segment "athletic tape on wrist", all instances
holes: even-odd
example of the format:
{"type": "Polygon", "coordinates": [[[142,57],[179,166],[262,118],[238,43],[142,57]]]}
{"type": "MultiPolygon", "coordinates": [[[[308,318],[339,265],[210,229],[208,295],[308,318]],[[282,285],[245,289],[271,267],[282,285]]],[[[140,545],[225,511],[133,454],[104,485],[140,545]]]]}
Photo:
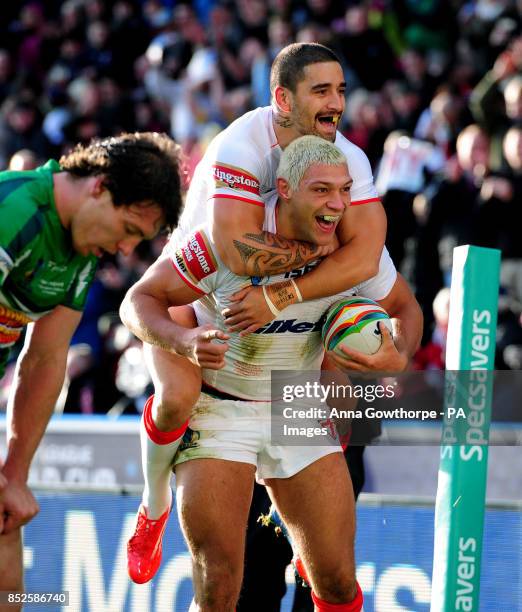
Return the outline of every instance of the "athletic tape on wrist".
{"type": "Polygon", "coordinates": [[[301,293],[294,279],[290,279],[290,283],[291,282],[293,286],[299,303],[303,302],[302,294],[301,293]]]}
{"type": "Polygon", "coordinates": [[[275,305],[267,294],[266,285],[262,285],[263,294],[266,302],[269,308],[273,315],[277,317],[279,315],[280,311],[275,305]]]}

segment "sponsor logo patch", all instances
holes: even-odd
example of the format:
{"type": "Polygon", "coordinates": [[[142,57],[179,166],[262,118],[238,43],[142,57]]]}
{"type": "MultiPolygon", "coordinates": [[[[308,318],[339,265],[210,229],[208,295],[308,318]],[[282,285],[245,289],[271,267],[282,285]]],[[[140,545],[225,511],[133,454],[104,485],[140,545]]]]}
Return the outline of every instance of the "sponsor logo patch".
{"type": "Polygon", "coordinates": [[[188,426],[183,436],[182,441],[179,448],[179,453],[187,449],[193,448],[197,448],[199,446],[199,442],[201,435],[199,431],[193,430],[188,426]]]}
{"type": "Polygon", "coordinates": [[[212,166],[213,175],[217,187],[225,187],[248,192],[260,196],[260,185],[258,180],[254,176],[242,169],[222,164],[216,164],[212,166]]]}
{"type": "Polygon", "coordinates": [[[324,316],[318,321],[314,322],[300,321],[296,319],[286,320],[278,320],[272,321],[252,333],[259,334],[272,334],[297,333],[320,332],[324,321],[324,316]]]}
{"type": "Polygon", "coordinates": [[[176,259],[178,264],[183,272],[187,273],[196,284],[204,278],[217,271],[217,263],[211,249],[208,244],[206,237],[202,232],[197,232],[189,237],[187,244],[180,248],[176,253],[176,259]]]}

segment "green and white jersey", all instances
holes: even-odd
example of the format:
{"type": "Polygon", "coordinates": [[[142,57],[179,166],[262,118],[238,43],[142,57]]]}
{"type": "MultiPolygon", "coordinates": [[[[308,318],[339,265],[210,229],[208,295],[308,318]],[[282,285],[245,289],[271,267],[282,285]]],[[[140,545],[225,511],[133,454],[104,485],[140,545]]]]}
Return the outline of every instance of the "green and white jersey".
{"type": "Polygon", "coordinates": [[[58,163],[52,160],[35,170],[19,172],[10,171],[0,172],[0,347],[7,348],[17,340],[24,325],[41,317],[58,305],[63,305],[76,310],[82,310],[96,269],[97,259],[93,256],[82,256],[74,251],[70,233],[62,226],[56,209],[53,187],[53,174],[61,171],[58,163]]]}

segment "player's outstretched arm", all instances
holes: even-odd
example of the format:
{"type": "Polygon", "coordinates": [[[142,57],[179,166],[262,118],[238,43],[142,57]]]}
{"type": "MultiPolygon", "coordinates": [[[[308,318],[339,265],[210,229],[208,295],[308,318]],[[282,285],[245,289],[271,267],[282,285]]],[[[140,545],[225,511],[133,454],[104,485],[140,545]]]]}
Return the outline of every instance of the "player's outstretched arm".
{"type": "Polygon", "coordinates": [[[400,372],[406,369],[410,360],[418,348],[422,337],[423,321],[422,311],[409,286],[399,273],[392,289],[386,298],[379,300],[379,304],[387,311],[392,320],[393,336],[385,325],[380,324],[383,341],[379,351],[372,355],[367,355],[340,345],[344,357],[332,352],[327,353],[331,359],[340,369],[364,372],[400,372]]]}
{"type": "Polygon", "coordinates": [[[67,356],[70,340],[81,318],[81,312],[76,311],[59,305],[51,312],[35,323],[29,326],[23,350],[18,360],[7,410],[7,456],[2,471],[8,482],[2,494],[5,516],[3,533],[8,533],[29,521],[38,511],[38,505],[27,485],[27,480],[31,462],[53,411],[64,380],[67,356]]]}
{"type": "Polygon", "coordinates": [[[307,263],[332,253],[339,244],[334,240],[330,245],[320,247],[308,242],[286,239],[272,233],[263,231],[264,215],[264,207],[235,200],[216,197],[212,207],[211,234],[213,242],[220,257],[228,268],[234,273],[241,276],[269,276],[285,273],[303,266],[307,263]]]}
{"type": "Polygon", "coordinates": [[[192,303],[202,296],[186,284],[176,272],[169,257],[165,256],[157,260],[128,292],[124,299],[120,308],[121,319],[128,329],[141,340],[170,352],[186,357],[198,366],[214,369],[219,369],[224,366],[223,357],[229,346],[225,343],[215,343],[211,340],[228,340],[229,336],[220,330],[208,325],[189,329],[174,322],[171,317],[168,310],[170,306],[179,306],[192,303]]]}

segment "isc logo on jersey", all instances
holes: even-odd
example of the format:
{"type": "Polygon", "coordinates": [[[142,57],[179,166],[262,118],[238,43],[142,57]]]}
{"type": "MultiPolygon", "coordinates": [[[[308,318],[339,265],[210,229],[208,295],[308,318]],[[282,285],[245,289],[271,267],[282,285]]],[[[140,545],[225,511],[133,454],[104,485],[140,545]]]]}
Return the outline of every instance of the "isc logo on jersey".
{"type": "Polygon", "coordinates": [[[314,322],[300,321],[296,319],[272,321],[254,332],[257,334],[271,334],[294,333],[320,332],[324,321],[324,316],[318,321],[314,322]]]}
{"type": "Polygon", "coordinates": [[[256,195],[259,195],[260,191],[260,185],[258,180],[252,175],[240,168],[223,164],[216,165],[212,165],[214,179],[215,179],[217,187],[227,187],[227,188],[244,190],[256,195]]]}

